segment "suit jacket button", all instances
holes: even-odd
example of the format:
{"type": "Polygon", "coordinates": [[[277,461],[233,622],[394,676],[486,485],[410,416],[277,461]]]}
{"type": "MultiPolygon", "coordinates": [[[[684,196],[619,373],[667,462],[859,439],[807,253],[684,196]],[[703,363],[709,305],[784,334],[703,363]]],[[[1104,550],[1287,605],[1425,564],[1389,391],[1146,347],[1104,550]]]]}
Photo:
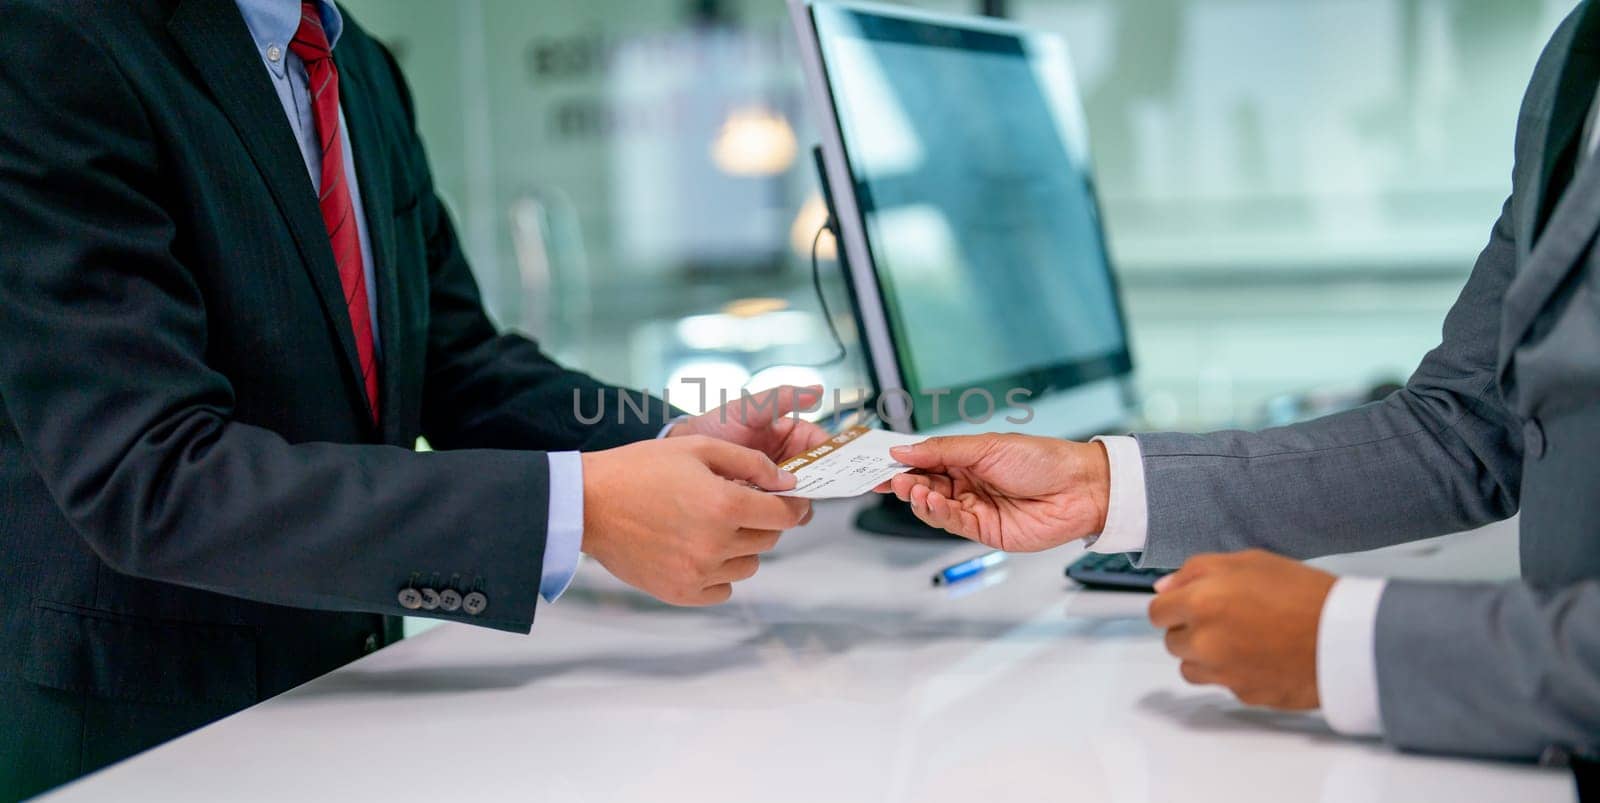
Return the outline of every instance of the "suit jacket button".
{"type": "Polygon", "coordinates": [[[1524,442],[1525,454],[1535,459],[1541,459],[1546,452],[1547,444],[1544,431],[1540,422],[1535,418],[1530,418],[1524,426],[1524,442]]]}
{"type": "Polygon", "coordinates": [[[375,652],[378,647],[378,639],[376,634],[369,634],[366,638],[363,647],[363,651],[368,654],[375,652]]]}
{"type": "Polygon", "coordinates": [[[474,591],[463,596],[462,605],[463,610],[468,614],[474,616],[480,615],[486,608],[488,603],[487,597],[483,593],[474,591]]]}
{"type": "Polygon", "coordinates": [[[422,588],[420,591],[422,598],[421,605],[422,609],[430,611],[439,608],[441,600],[439,592],[432,588],[422,588]]]}
{"type": "Polygon", "coordinates": [[[462,595],[454,589],[446,589],[439,593],[440,600],[439,605],[442,610],[449,612],[454,612],[461,608],[463,601],[462,595]]]}
{"type": "Polygon", "coordinates": [[[421,593],[414,588],[407,588],[400,591],[397,597],[399,604],[404,608],[408,610],[417,610],[421,608],[423,600],[421,593]]]}

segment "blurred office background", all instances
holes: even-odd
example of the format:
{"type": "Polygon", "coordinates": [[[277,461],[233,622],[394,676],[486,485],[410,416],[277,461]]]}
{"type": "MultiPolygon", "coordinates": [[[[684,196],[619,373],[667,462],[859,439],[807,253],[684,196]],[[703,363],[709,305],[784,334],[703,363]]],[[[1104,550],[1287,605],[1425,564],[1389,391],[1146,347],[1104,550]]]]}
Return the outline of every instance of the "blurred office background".
{"type": "MultiPolygon", "coordinates": [[[[1068,39],[1086,105],[1108,227],[1125,293],[1146,427],[1201,428],[1287,419],[1302,411],[1285,393],[1341,401],[1405,374],[1429,348],[1509,189],[1511,144],[1520,96],[1542,44],[1574,0],[930,0],[909,4],[936,11],[987,12],[1059,32],[1068,39]]],[[[558,357],[614,383],[672,391],[675,404],[697,408],[696,389],[677,380],[699,376],[734,393],[793,380],[851,387],[867,382],[855,358],[813,369],[834,352],[812,288],[809,255],[823,217],[809,149],[815,138],[783,0],[344,0],[354,17],[393,47],[411,82],[440,190],[453,211],[492,312],[501,324],[534,334],[558,357]]],[[[847,340],[854,340],[846,293],[824,238],[823,285],[847,340]]]]}

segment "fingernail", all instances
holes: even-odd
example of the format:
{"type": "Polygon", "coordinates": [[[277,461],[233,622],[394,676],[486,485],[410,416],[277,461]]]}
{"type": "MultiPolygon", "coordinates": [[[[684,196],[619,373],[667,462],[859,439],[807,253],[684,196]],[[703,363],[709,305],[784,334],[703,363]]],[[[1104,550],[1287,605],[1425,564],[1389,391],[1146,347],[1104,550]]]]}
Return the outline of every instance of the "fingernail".
{"type": "Polygon", "coordinates": [[[789,471],[780,469],[778,475],[780,482],[786,482],[791,485],[797,484],[797,478],[795,474],[789,471]]]}
{"type": "Polygon", "coordinates": [[[1153,588],[1158,593],[1162,593],[1170,586],[1174,579],[1175,575],[1167,575],[1157,580],[1154,584],[1153,588]]]}
{"type": "Polygon", "coordinates": [[[895,446],[890,449],[891,456],[898,458],[908,456],[912,453],[911,447],[907,446],[895,446]]]}

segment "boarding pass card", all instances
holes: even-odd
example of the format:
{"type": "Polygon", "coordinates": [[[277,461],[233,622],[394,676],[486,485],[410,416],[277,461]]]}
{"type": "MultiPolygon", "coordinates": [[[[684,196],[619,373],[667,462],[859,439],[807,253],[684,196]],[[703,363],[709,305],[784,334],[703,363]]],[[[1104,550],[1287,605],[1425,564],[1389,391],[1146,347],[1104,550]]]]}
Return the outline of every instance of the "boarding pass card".
{"type": "Polygon", "coordinates": [[[852,427],[841,432],[823,444],[781,464],[781,468],[795,474],[798,483],[794,489],[776,494],[782,496],[815,499],[842,498],[858,496],[870,492],[881,483],[912,469],[892,459],[889,452],[892,447],[922,442],[926,437],[858,427],[852,427]]]}

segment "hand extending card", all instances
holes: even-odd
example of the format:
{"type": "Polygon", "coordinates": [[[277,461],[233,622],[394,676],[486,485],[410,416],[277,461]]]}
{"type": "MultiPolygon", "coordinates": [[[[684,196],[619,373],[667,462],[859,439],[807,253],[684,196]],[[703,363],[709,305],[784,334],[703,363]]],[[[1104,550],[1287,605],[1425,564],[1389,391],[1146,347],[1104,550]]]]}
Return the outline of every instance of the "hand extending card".
{"type": "Polygon", "coordinates": [[[880,484],[912,468],[893,460],[889,453],[889,448],[923,442],[926,437],[858,427],[854,427],[843,431],[823,444],[783,463],[779,467],[796,475],[797,485],[794,489],[775,494],[781,496],[814,499],[845,498],[869,493],[880,484]]]}

